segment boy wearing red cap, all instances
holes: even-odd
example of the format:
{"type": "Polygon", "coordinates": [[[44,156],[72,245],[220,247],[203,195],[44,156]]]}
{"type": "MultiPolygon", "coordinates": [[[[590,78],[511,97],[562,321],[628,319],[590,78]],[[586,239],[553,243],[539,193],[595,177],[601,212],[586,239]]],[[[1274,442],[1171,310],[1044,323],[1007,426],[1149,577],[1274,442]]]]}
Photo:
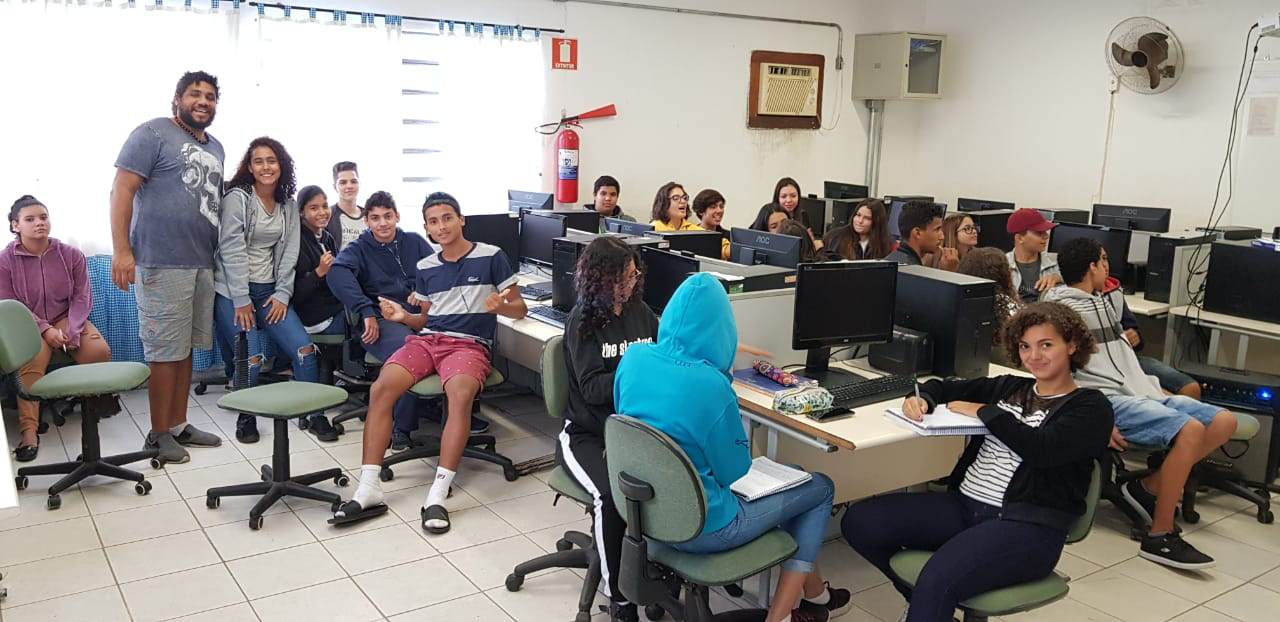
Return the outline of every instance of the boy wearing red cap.
{"type": "Polygon", "coordinates": [[[1012,271],[1013,283],[1023,303],[1035,302],[1044,291],[1062,283],[1062,277],[1058,267],[1056,255],[1047,251],[1051,230],[1058,225],[1047,221],[1036,209],[1022,208],[1011,214],[1006,227],[1008,233],[1014,236],[1014,249],[1006,254],[1012,271]]]}

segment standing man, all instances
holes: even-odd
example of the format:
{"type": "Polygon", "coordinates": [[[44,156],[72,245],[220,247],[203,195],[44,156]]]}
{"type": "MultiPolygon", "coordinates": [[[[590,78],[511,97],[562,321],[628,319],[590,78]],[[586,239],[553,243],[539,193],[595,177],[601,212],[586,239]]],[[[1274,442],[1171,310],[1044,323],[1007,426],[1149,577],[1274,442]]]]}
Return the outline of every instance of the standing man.
{"type": "Polygon", "coordinates": [[[326,228],[338,243],[340,251],[356,239],[369,227],[365,222],[363,208],[356,203],[359,187],[358,169],[356,163],[348,161],[342,161],[333,166],[334,187],[339,201],[332,207],[330,220],[326,228]]]}
{"type": "Polygon", "coordinates": [[[1012,271],[1013,283],[1023,303],[1036,302],[1043,292],[1062,283],[1062,278],[1055,253],[1047,252],[1051,231],[1058,224],[1047,221],[1039,211],[1031,208],[1021,208],[1011,214],[1006,227],[1007,232],[1014,237],[1014,249],[1006,254],[1012,271]]]}
{"type": "Polygon", "coordinates": [[[177,83],[171,107],[173,117],[148,120],[133,130],[118,155],[110,202],[110,216],[113,242],[112,281],[124,292],[134,282],[139,316],[139,334],[151,372],[148,388],[152,424],[143,448],[157,449],[163,462],[186,463],[190,458],[183,446],[220,446],[220,437],[197,429],[186,421],[188,395],[192,373],[192,350],[212,348],[213,268],[217,244],[224,155],[223,146],[204,130],[214,121],[219,94],[217,78],[203,71],[186,72],[177,83]]]}

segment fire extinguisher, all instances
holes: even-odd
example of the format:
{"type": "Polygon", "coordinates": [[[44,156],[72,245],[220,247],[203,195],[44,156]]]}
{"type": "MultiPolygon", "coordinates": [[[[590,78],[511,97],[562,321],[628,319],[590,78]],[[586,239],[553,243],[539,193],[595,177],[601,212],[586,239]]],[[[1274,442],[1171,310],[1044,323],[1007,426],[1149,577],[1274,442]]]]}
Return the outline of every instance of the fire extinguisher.
{"type": "Polygon", "coordinates": [[[557,177],[555,195],[556,201],[560,203],[576,203],[578,199],[579,141],[579,136],[574,130],[567,128],[560,132],[557,138],[557,177]]]}

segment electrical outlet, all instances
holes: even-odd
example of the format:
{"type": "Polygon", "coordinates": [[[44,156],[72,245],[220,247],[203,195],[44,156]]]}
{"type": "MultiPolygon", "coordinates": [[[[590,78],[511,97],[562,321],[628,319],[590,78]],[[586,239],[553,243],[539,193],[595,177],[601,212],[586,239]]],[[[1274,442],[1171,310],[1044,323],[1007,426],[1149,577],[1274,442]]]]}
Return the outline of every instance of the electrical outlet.
{"type": "Polygon", "coordinates": [[[1258,23],[1260,36],[1265,36],[1280,37],[1280,12],[1271,12],[1259,18],[1258,23]]]}
{"type": "Polygon", "coordinates": [[[1109,79],[1109,93],[1114,93],[1118,91],[1119,85],[1119,78],[1113,74],[1109,79]]]}

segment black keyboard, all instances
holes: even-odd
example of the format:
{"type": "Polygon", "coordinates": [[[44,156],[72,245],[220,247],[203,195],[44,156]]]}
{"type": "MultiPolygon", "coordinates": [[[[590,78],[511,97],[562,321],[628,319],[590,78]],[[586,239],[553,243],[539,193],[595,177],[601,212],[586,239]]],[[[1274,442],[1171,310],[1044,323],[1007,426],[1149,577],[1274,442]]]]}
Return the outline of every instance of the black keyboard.
{"type": "Polygon", "coordinates": [[[835,400],[833,406],[843,408],[852,408],[906,396],[915,392],[915,379],[910,376],[891,376],[863,380],[841,385],[826,387],[835,400]]]}
{"type": "Polygon", "coordinates": [[[536,305],[528,308],[529,317],[560,328],[564,328],[568,318],[569,313],[555,308],[549,305],[536,305]]]}
{"type": "Polygon", "coordinates": [[[519,289],[521,297],[528,300],[541,301],[552,298],[551,282],[540,282],[519,286],[519,289]]]}

